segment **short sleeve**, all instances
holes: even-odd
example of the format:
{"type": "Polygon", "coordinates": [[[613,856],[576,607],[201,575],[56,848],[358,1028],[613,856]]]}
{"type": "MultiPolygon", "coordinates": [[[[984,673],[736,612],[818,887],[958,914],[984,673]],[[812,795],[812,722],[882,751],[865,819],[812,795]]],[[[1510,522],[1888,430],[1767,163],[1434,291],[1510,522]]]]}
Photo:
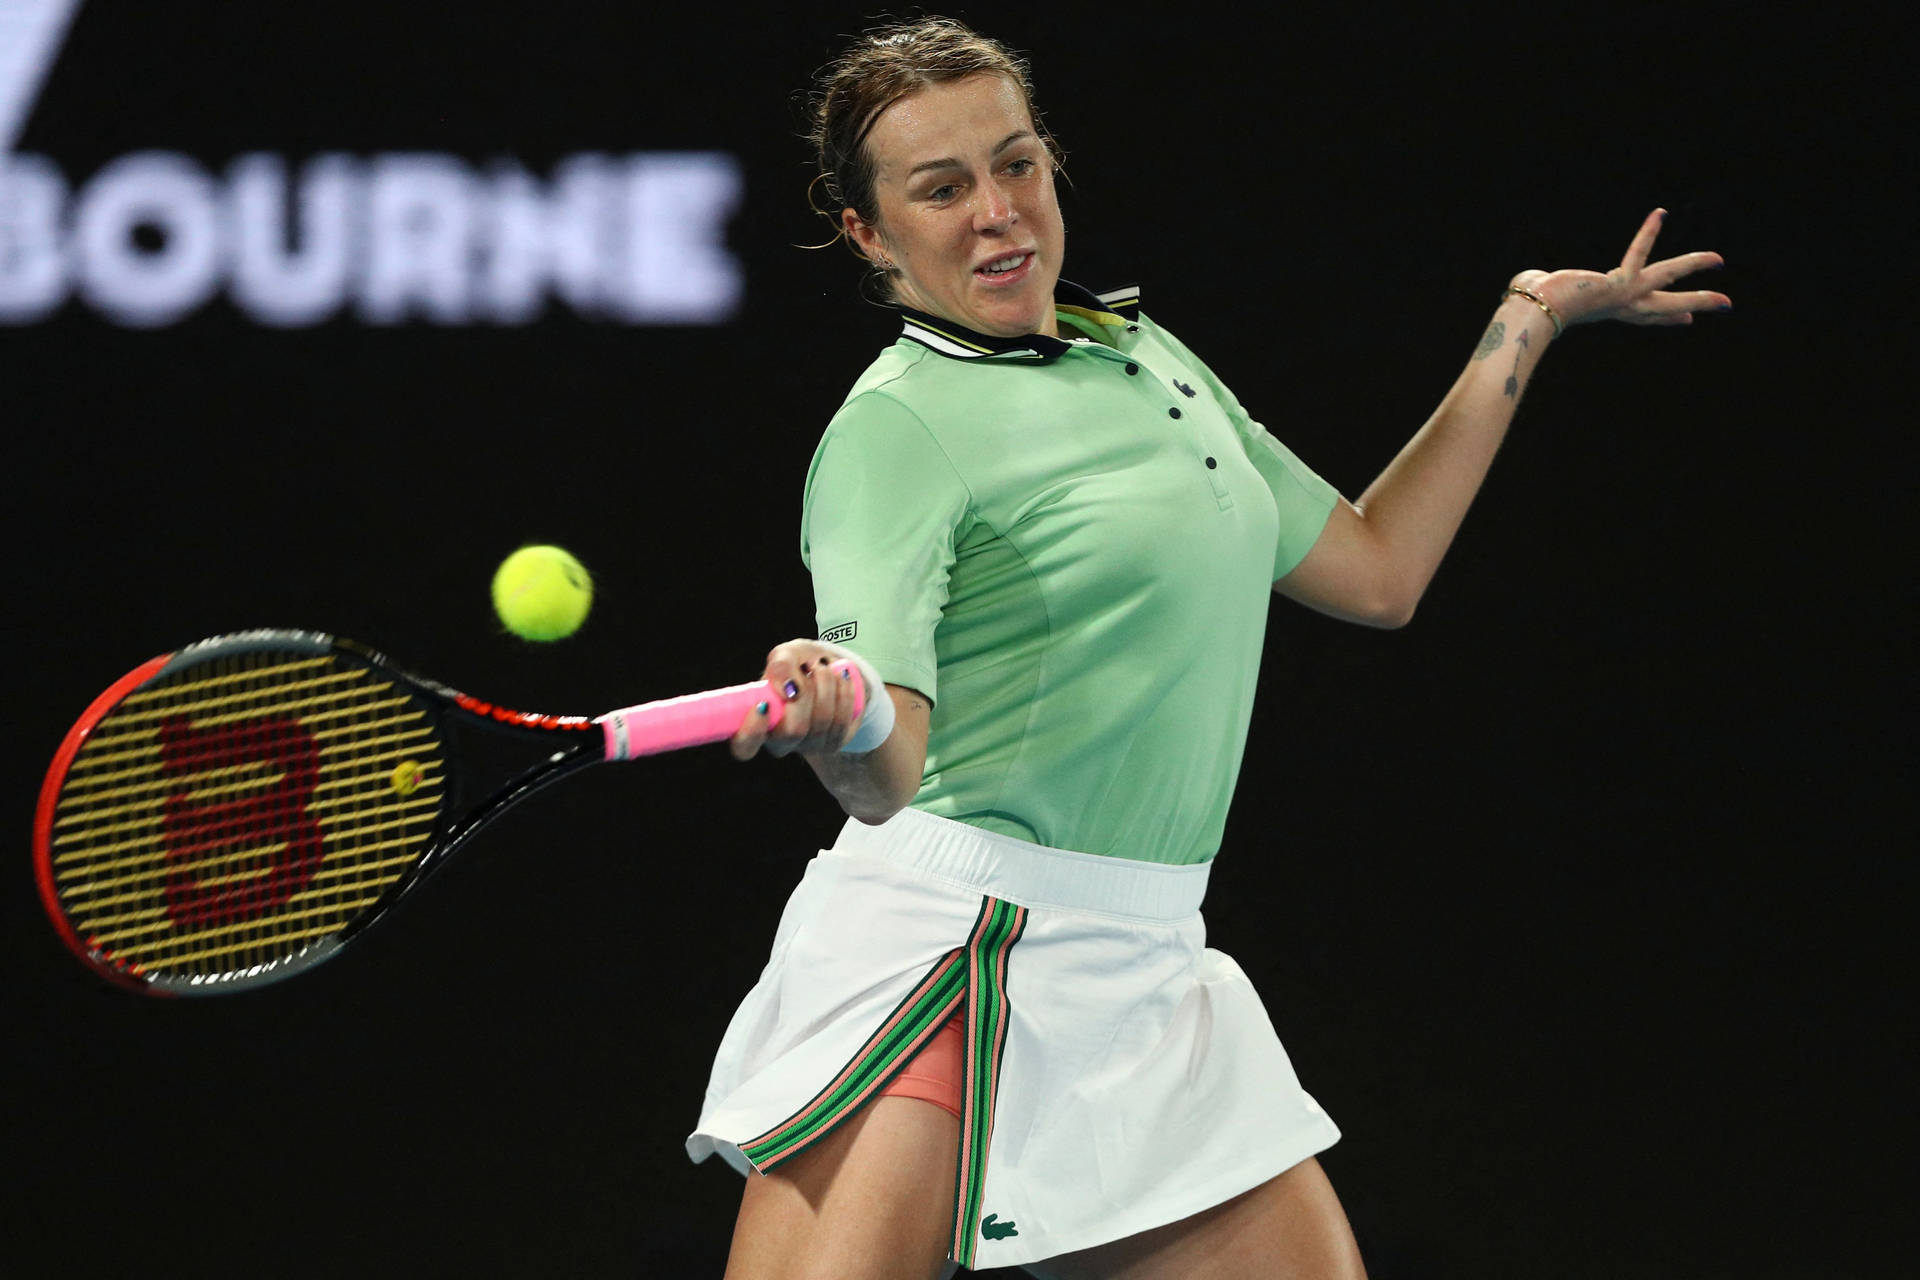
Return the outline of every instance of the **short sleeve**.
{"type": "Polygon", "coordinates": [[[852,398],[836,415],[823,437],[808,472],[802,518],[801,555],[812,574],[820,638],[851,648],[873,665],[884,681],[938,698],[934,634],[948,596],[949,575],[970,507],[970,492],[922,420],[902,403],[883,392],[869,391],[852,398]]]}
{"type": "Polygon", "coordinates": [[[1281,442],[1257,423],[1247,420],[1251,430],[1242,433],[1249,460],[1261,474],[1275,500],[1280,522],[1271,581],[1279,581],[1305,559],[1326,525],[1339,496],[1335,488],[1309,468],[1281,442]]]}
{"type": "Polygon", "coordinates": [[[1279,581],[1303,561],[1325,527],[1339,496],[1338,491],[1253,418],[1210,369],[1173,336],[1160,328],[1157,333],[1202,377],[1231,418],[1248,457],[1269,488],[1279,512],[1279,525],[1271,581],[1279,581]]]}

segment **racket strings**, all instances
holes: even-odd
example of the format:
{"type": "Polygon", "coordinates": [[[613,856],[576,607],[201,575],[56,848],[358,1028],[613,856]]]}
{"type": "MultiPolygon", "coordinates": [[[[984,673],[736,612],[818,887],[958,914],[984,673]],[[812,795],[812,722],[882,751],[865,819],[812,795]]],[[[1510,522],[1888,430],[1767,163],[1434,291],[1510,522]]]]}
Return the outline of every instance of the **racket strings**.
{"type": "MultiPolygon", "coordinates": [[[[86,797],[85,809],[65,810],[56,818],[55,829],[85,820],[96,836],[145,829],[152,823],[152,798],[157,794],[179,794],[178,781],[170,776],[154,776],[142,782],[89,792],[85,787],[75,788],[75,799],[86,797]],[[126,817],[127,821],[108,821],[126,817]]],[[[431,729],[420,725],[394,734],[391,748],[366,753],[362,760],[371,767],[383,763],[393,766],[417,758],[438,768],[432,754],[436,750],[431,729]]],[[[312,790],[316,798],[307,808],[318,811],[363,803],[363,798],[353,794],[342,796],[337,793],[387,786],[388,778],[367,776],[322,779],[312,790]]],[[[258,774],[260,782],[267,780],[261,767],[249,765],[206,769],[197,776],[209,789],[184,792],[190,797],[205,799],[221,784],[239,783],[258,774]]],[[[315,735],[324,742],[337,740],[338,735],[315,735]]],[[[55,857],[74,857],[82,855],[68,854],[55,857]]]]}
{"type": "Polygon", "coordinates": [[[369,668],[336,655],[258,651],[224,655],[164,676],[129,695],[96,725],[73,759],[54,814],[51,857],[57,894],[76,931],[111,964],[147,976],[201,981],[268,967],[339,931],[383,898],[419,861],[439,821],[447,782],[436,730],[415,697],[369,668]]]}
{"type": "MultiPolygon", "coordinates": [[[[385,868],[402,868],[417,859],[419,853],[411,848],[412,841],[396,839],[385,843],[388,848],[397,851],[392,856],[368,861],[349,868],[324,867],[315,875],[315,881],[320,882],[364,875],[369,871],[385,868]]],[[[160,919],[164,914],[164,908],[142,905],[140,909],[96,916],[91,920],[97,931],[120,925],[130,925],[160,919]]],[[[89,899],[89,909],[104,913],[110,908],[132,904],[147,904],[152,898],[151,888],[141,888],[130,892],[107,894],[89,899]]]]}
{"type": "MultiPolygon", "coordinates": [[[[223,866],[232,866],[273,852],[265,847],[198,858],[183,857],[169,862],[164,868],[154,866],[151,854],[152,837],[135,837],[103,843],[67,856],[70,862],[86,858],[91,873],[84,888],[90,903],[98,906],[103,900],[97,894],[185,873],[206,884],[221,878],[223,866]]],[[[364,805],[348,814],[348,822],[358,821],[358,825],[329,826],[329,838],[344,844],[354,842],[361,853],[412,844],[410,834],[397,839],[370,840],[366,837],[410,833],[423,815],[430,821],[438,814],[437,797],[420,798],[368,815],[364,805]]],[[[351,868],[335,866],[315,872],[314,880],[348,873],[351,868]]]]}
{"type": "MultiPolygon", "coordinates": [[[[417,722],[417,714],[400,715],[380,724],[355,723],[345,727],[321,728],[330,722],[340,720],[346,713],[336,710],[311,712],[298,718],[311,737],[323,742],[362,735],[371,729],[383,727],[402,727],[417,722]]],[[[166,721],[159,721],[141,732],[115,736],[131,740],[133,745],[122,751],[111,751],[112,744],[102,744],[100,757],[95,763],[103,769],[118,763],[138,764],[146,758],[154,729],[165,725],[166,721]]],[[[244,726],[252,719],[238,712],[203,720],[195,719],[195,724],[203,729],[219,726],[244,726]]],[[[330,705],[334,699],[299,700],[283,709],[296,716],[302,708],[330,705]]]]}

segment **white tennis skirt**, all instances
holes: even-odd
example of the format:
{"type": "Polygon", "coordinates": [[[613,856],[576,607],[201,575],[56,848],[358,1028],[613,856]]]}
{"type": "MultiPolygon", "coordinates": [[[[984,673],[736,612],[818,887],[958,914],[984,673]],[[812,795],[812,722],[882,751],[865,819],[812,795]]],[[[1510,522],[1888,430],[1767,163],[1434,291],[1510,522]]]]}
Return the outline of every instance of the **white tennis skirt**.
{"type": "Polygon", "coordinates": [[[815,857],[787,904],[766,968],[735,1014],[719,1049],[689,1155],[697,1162],[717,1152],[738,1170],[766,1173],[819,1140],[882,1091],[957,1010],[965,1013],[967,1040],[951,1261],[973,1268],[1015,1266],[1102,1243],[1189,1216],[1256,1186],[1336,1142],[1339,1130],[1302,1086],[1249,979],[1229,956],[1206,947],[1200,907],[1209,867],[1161,865],[1048,849],[908,808],[878,828],[850,820],[833,848],[815,857]]]}

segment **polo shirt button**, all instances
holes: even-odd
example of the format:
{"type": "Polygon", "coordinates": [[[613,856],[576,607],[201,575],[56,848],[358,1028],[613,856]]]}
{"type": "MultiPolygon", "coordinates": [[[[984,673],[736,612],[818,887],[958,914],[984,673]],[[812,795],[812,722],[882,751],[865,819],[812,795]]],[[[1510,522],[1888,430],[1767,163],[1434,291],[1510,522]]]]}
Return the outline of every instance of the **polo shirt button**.
{"type": "Polygon", "coordinates": [[[1125,372],[1129,375],[1136,375],[1139,371],[1139,365],[1132,363],[1128,363],[1125,367],[1125,372]]]}
{"type": "Polygon", "coordinates": [[[1127,327],[1127,332],[1131,333],[1135,333],[1139,332],[1139,326],[1136,324],[1129,324],[1127,327]]]}
{"type": "Polygon", "coordinates": [[[1181,411],[1176,407],[1171,407],[1168,412],[1171,418],[1178,419],[1182,416],[1181,411]]]}
{"type": "Polygon", "coordinates": [[[1205,464],[1208,469],[1217,469],[1217,460],[1213,457],[1210,456],[1205,459],[1205,464]]]}

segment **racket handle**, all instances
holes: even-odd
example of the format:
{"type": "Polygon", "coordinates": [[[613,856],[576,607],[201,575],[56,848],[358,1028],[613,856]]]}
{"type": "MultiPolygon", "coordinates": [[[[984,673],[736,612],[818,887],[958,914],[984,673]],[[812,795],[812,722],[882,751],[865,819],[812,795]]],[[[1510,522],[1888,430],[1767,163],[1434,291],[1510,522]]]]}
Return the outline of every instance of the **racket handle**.
{"type": "MultiPolygon", "coordinates": [[[[777,726],[785,715],[786,697],[769,680],[756,682],[651,702],[616,710],[597,717],[603,731],[606,761],[617,761],[731,739],[750,710],[765,701],[769,728],[777,726]]],[[[866,690],[856,668],[847,677],[854,683],[856,720],[864,714],[866,690]]],[[[854,665],[849,661],[834,662],[830,669],[839,674],[854,665]]]]}

